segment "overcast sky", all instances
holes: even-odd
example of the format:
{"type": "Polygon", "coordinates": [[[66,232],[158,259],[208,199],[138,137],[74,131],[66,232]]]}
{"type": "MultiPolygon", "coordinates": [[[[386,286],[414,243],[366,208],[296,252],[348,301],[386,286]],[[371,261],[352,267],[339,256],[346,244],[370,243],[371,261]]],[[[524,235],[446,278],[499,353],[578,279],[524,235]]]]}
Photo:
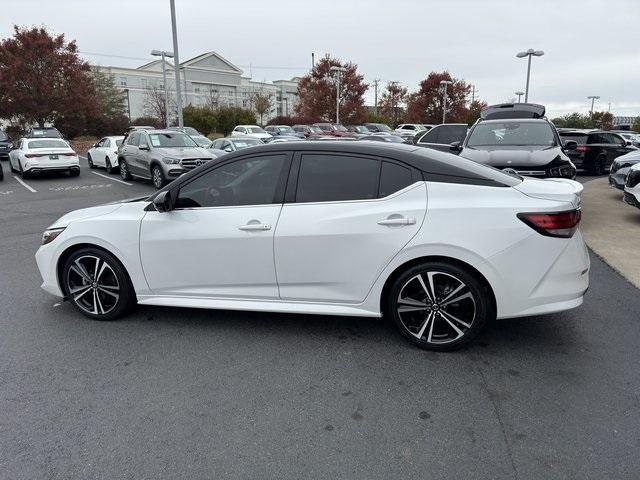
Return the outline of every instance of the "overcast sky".
{"type": "MultiPolygon", "coordinates": [[[[207,51],[216,51],[257,80],[273,80],[306,74],[311,64],[311,51],[318,58],[326,53],[356,63],[368,83],[378,77],[383,82],[398,81],[413,91],[430,71],[447,69],[455,76],[476,85],[480,98],[490,103],[509,101],[517,90],[525,90],[526,60],[514,57],[518,51],[534,48],[546,52],[543,57],[533,59],[530,101],[546,104],[549,117],[573,111],[588,112],[588,94],[601,96],[597,109],[606,110],[610,101],[614,115],[640,115],[640,0],[628,0],[302,0],[176,0],[180,56],[182,61],[207,51]]],[[[151,59],[148,53],[153,49],[172,50],[169,0],[55,0],[1,0],[0,38],[12,35],[12,25],[45,25],[52,31],[76,40],[86,59],[96,64],[135,67],[151,59]]],[[[373,87],[366,98],[373,104],[373,87]]]]}

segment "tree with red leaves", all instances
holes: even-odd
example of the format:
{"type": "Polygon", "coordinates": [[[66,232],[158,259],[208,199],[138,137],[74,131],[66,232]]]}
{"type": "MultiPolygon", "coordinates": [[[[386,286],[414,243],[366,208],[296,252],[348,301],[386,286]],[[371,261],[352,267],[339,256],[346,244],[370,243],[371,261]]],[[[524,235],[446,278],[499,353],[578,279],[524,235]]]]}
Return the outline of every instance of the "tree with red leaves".
{"type": "Polygon", "coordinates": [[[327,55],[316,63],[312,71],[307,75],[301,78],[298,84],[298,93],[299,101],[295,108],[295,112],[298,116],[318,118],[333,122],[336,116],[336,85],[333,74],[329,71],[332,66],[343,67],[347,70],[341,73],[340,83],[340,122],[347,124],[366,122],[367,113],[364,103],[364,96],[369,86],[364,81],[364,77],[357,72],[357,65],[350,63],[343,63],[327,55]]]}
{"type": "Polygon", "coordinates": [[[463,80],[454,78],[446,71],[444,72],[431,72],[420,84],[419,90],[409,96],[407,104],[407,121],[417,123],[427,123],[436,124],[442,122],[443,102],[443,92],[440,83],[443,79],[454,83],[447,86],[447,122],[454,123],[462,123],[466,121],[467,112],[466,99],[471,87],[463,80]]]}
{"type": "Polygon", "coordinates": [[[37,124],[42,127],[45,123],[62,124],[73,122],[74,126],[84,122],[88,116],[95,115],[99,108],[96,99],[94,84],[91,79],[89,65],[80,59],[75,41],[65,42],[64,35],[52,36],[43,27],[23,28],[14,25],[14,36],[0,41],[0,118],[6,118],[22,125],[37,124]]]}
{"type": "Polygon", "coordinates": [[[394,127],[403,121],[404,114],[405,114],[403,106],[407,97],[407,88],[404,87],[396,81],[392,81],[387,84],[386,89],[381,98],[380,107],[381,114],[391,119],[394,127]]]}

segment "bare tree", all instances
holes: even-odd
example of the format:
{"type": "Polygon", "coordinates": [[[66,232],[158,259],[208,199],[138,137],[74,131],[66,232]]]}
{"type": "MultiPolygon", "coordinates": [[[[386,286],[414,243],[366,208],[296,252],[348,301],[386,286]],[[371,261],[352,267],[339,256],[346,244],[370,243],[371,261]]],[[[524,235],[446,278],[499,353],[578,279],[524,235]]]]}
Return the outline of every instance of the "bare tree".
{"type": "Polygon", "coordinates": [[[263,125],[263,116],[270,111],[272,104],[272,95],[268,93],[263,92],[261,89],[251,94],[250,101],[253,108],[260,118],[260,125],[263,125]]]}
{"type": "Polygon", "coordinates": [[[214,90],[210,89],[205,98],[205,105],[211,109],[214,110],[220,107],[220,95],[218,91],[214,90]]]}
{"type": "Polygon", "coordinates": [[[169,94],[169,112],[166,111],[165,94],[164,89],[156,86],[151,86],[146,89],[143,106],[145,114],[159,119],[162,125],[167,125],[167,115],[169,115],[171,120],[176,117],[176,111],[175,98],[169,94]]]}

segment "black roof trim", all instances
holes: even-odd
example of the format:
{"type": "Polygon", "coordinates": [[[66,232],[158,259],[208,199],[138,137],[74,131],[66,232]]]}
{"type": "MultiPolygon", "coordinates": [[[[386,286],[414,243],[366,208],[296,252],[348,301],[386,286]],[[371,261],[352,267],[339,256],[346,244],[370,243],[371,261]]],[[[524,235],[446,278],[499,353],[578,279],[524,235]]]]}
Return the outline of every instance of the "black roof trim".
{"type": "Polygon", "coordinates": [[[491,105],[482,109],[481,114],[481,120],[502,119],[529,118],[543,118],[545,115],[545,108],[543,105],[528,103],[502,103],[504,104],[491,105]]]}

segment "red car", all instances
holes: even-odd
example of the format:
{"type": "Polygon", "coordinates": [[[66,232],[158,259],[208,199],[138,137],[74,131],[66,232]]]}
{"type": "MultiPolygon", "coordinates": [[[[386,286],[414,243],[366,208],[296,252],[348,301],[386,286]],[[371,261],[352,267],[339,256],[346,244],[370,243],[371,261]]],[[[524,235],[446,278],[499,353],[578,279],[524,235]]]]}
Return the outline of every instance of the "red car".
{"type": "Polygon", "coordinates": [[[322,129],[316,126],[298,124],[292,127],[295,132],[304,134],[305,138],[312,139],[319,138],[327,136],[322,129]]]}
{"type": "Polygon", "coordinates": [[[354,133],[348,131],[344,126],[340,124],[328,123],[316,123],[312,125],[319,128],[323,131],[325,135],[328,135],[336,137],[357,137],[354,133]]]}

